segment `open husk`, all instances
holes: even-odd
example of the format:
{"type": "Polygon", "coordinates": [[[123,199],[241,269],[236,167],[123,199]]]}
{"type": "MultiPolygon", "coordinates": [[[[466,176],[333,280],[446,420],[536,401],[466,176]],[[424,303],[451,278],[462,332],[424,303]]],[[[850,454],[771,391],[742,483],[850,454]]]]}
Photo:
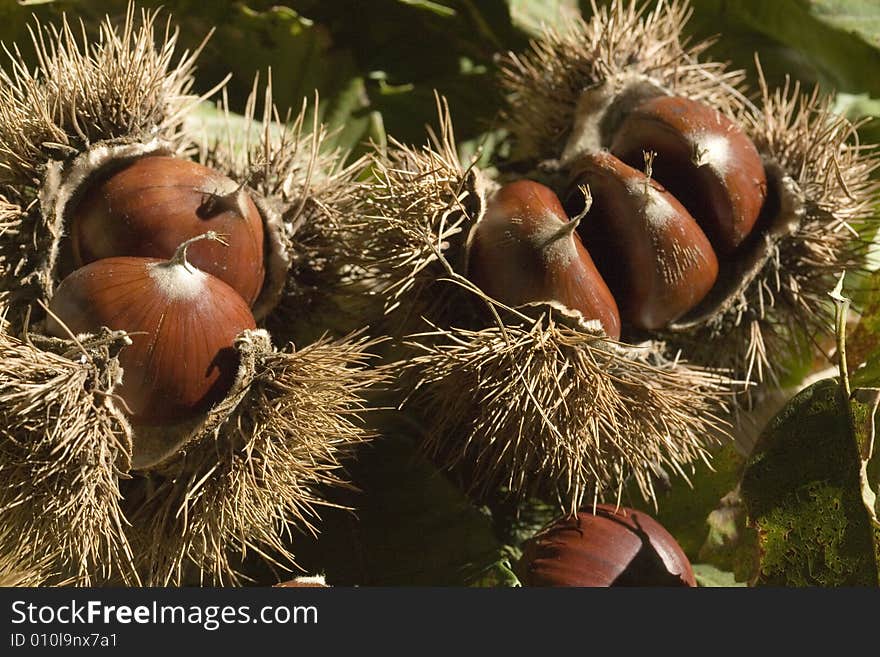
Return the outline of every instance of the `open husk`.
{"type": "Polygon", "coordinates": [[[373,257],[372,266],[386,302],[388,328],[401,339],[400,364],[405,395],[404,408],[423,420],[425,449],[442,464],[466,473],[468,484],[478,496],[504,490],[516,497],[535,493],[555,498],[563,509],[573,512],[585,501],[619,494],[624,482],[633,479],[647,499],[654,498],[652,476],[683,471],[686,465],[706,455],[708,447],[723,434],[723,424],[718,418],[726,392],[724,378],[666,356],[663,344],[624,345],[607,339],[596,322],[584,322],[580,315],[549,302],[509,309],[489,298],[460,274],[467,232],[481,216],[485,189],[493,184],[480,170],[459,164],[448,108],[440,104],[441,130],[421,149],[395,143],[375,165],[363,252],[373,257]]]}
{"type": "MultiPolygon", "coordinates": [[[[859,143],[855,126],[832,111],[833,98],[802,93],[797,84],[773,91],[763,81],[753,99],[744,95],[743,73],[701,58],[709,42],[689,44],[682,32],[691,10],[686,0],[657,3],[654,7],[628,0],[614,0],[604,7],[594,6],[591,20],[573,19],[561,30],[548,30],[533,42],[528,52],[502,57],[500,84],[507,98],[505,121],[517,144],[517,157],[565,177],[566,168],[581,155],[608,148],[618,125],[637,102],[658,95],[682,95],[714,107],[740,125],[755,144],[764,162],[770,192],[757,228],[732,258],[722,262],[717,284],[702,303],[667,329],[639,336],[666,341],[669,357],[679,353],[690,361],[710,368],[725,370],[742,382],[778,384],[820,333],[832,327],[833,310],[827,296],[841,272],[864,268],[867,243],[879,228],[873,207],[879,186],[871,175],[878,167],[877,149],[859,143]]],[[[747,385],[738,402],[748,404],[751,393],[762,389],[747,385]]]]}
{"type": "Polygon", "coordinates": [[[382,376],[367,366],[368,339],[321,340],[301,349],[273,350],[265,330],[245,331],[236,343],[243,360],[236,382],[224,401],[211,410],[180,452],[158,470],[134,481],[126,490],[127,516],[133,524],[133,543],[148,584],[167,585],[192,579],[199,583],[239,584],[243,582],[236,565],[252,551],[289,569],[295,558],[290,545],[292,527],[315,533],[319,506],[328,504],[320,488],[345,485],[341,462],[354,446],[370,437],[357,416],[364,407],[362,393],[382,376]]]}
{"type": "MultiPolygon", "coordinates": [[[[249,142],[245,164],[214,151],[213,164],[234,179],[251,184],[269,235],[271,280],[259,302],[266,327],[274,313],[292,320],[283,333],[272,335],[262,329],[241,334],[235,345],[241,360],[236,381],[226,398],[197,420],[159,432],[129,425],[113,389],[124,375],[115,356],[128,338],[122,334],[70,336],[65,341],[39,335],[49,300],[64,271],[66,222],[69,211],[93,176],[137,157],[157,153],[181,156],[197,151],[196,139],[184,131],[184,120],[200,98],[190,95],[195,54],[174,58],[176,31],[156,32],[157,13],[136,14],[130,6],[124,25],[117,30],[107,19],[94,43],[76,34],[66,21],[59,31],[37,25],[33,33],[40,60],[33,73],[16,63],[4,77],[4,94],[0,95],[0,136],[11,145],[0,157],[0,301],[3,319],[0,336],[5,371],[0,376],[0,473],[0,525],[10,530],[0,535],[0,562],[45,584],[236,584],[245,581],[242,563],[251,554],[285,569],[296,568],[290,541],[297,531],[318,531],[317,508],[326,503],[327,487],[345,485],[341,462],[352,446],[371,437],[359,419],[366,389],[382,379],[382,371],[366,368],[373,341],[360,335],[338,333],[339,337],[303,341],[298,325],[308,322],[308,309],[297,307],[298,271],[321,259],[327,271],[343,269],[330,247],[297,255],[300,225],[321,236],[324,207],[344,207],[356,173],[341,164],[342,155],[321,155],[322,125],[307,134],[300,117],[286,133],[273,115],[259,134],[289,134],[280,140],[249,142]]],[[[323,236],[312,243],[331,244],[323,236]]]]}

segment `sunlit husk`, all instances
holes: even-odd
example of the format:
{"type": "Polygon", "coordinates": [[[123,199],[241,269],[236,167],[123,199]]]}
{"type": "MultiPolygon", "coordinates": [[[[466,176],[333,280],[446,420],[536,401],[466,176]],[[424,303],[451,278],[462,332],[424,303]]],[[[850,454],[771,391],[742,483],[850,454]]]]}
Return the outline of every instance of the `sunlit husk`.
{"type": "Polygon", "coordinates": [[[742,71],[729,71],[724,63],[698,60],[712,42],[689,43],[682,34],[691,11],[687,0],[661,1],[652,9],[647,3],[628,0],[613,0],[600,8],[592,1],[593,17],[588,21],[575,16],[561,29],[548,29],[523,53],[507,53],[500,61],[501,72],[500,85],[506,96],[505,123],[513,134],[516,159],[555,160],[574,147],[573,136],[593,114],[605,113],[612,100],[641,94],[672,93],[704,101],[720,109],[742,104],[745,100],[740,93],[743,77],[742,71]]]}
{"type": "Polygon", "coordinates": [[[594,8],[591,20],[573,19],[563,30],[548,30],[523,54],[509,54],[503,59],[500,84],[507,96],[507,122],[519,146],[518,156],[561,171],[579,154],[609,147],[614,128],[638,99],[659,94],[682,95],[711,105],[738,123],[753,140],[770,175],[771,215],[761,219],[763,232],[735,255],[737,262],[718,277],[720,282],[702,305],[667,329],[647,335],[667,342],[670,357],[680,352],[693,363],[724,370],[745,383],[779,383],[818,333],[829,331],[833,311],[827,296],[842,271],[856,271],[865,267],[866,242],[878,232],[874,209],[878,188],[871,175],[878,166],[877,149],[859,144],[854,126],[832,112],[832,99],[802,92],[797,84],[771,91],[763,81],[755,102],[743,95],[742,72],[728,71],[723,64],[699,59],[709,43],[689,44],[682,33],[690,12],[688,1],[661,2],[653,6],[628,0],[613,0],[606,7],[594,8]]]}
{"type": "Polygon", "coordinates": [[[687,465],[708,457],[708,449],[724,435],[724,422],[718,418],[725,381],[716,375],[662,358],[662,345],[623,346],[606,339],[601,331],[589,331],[549,307],[524,317],[506,317],[504,323],[479,330],[449,329],[436,331],[429,341],[414,342],[420,353],[403,366],[416,382],[408,403],[426,419],[425,448],[445,465],[465,470],[476,495],[490,499],[497,490],[508,490],[516,497],[532,495],[553,496],[565,511],[573,513],[586,501],[618,499],[623,484],[631,478],[645,499],[655,499],[654,481],[674,473],[687,477],[687,465]]]}
{"type": "Polygon", "coordinates": [[[126,489],[127,513],[133,524],[133,543],[146,582],[157,586],[185,582],[203,584],[241,584],[243,579],[237,568],[248,554],[262,555],[288,571],[295,563],[291,542],[294,527],[300,531],[317,532],[318,508],[328,504],[322,488],[345,485],[340,462],[353,447],[370,437],[357,415],[364,407],[362,393],[382,378],[378,370],[366,368],[369,339],[324,340],[300,349],[273,350],[266,331],[244,332],[235,345],[243,357],[238,379],[227,397],[192,431],[184,449],[146,478],[139,479],[126,489]]]}
{"type": "MultiPolygon", "coordinates": [[[[77,34],[66,22],[59,31],[37,25],[34,31],[40,62],[33,73],[16,63],[4,75],[0,106],[0,137],[8,147],[0,156],[0,341],[5,351],[0,386],[2,426],[0,430],[0,526],[11,529],[0,537],[0,557],[13,573],[34,573],[46,583],[241,583],[238,566],[249,553],[293,568],[290,538],[298,530],[318,531],[317,507],[326,503],[327,488],[343,484],[340,462],[351,446],[371,436],[358,420],[364,389],[382,376],[364,366],[373,342],[351,337],[286,345],[296,325],[271,338],[263,331],[242,334],[236,345],[244,357],[232,392],[199,421],[169,428],[179,439],[180,453],[159,455],[146,471],[131,469],[132,441],[150,441],[144,429],[129,427],[111,390],[120,373],[117,361],[104,355],[112,345],[93,335],[50,344],[40,337],[43,313],[63,270],[67,212],[91,177],[126,160],[153,153],[179,155],[196,152],[194,136],[186,134],[182,123],[200,98],[190,95],[195,52],[174,60],[176,31],[155,29],[158,14],[130,11],[121,29],[105,21],[96,42],[77,34]]],[[[261,296],[264,317],[273,312],[305,322],[306,308],[296,308],[296,284],[287,282],[313,256],[292,256],[280,246],[299,232],[299,224],[328,222],[344,211],[355,171],[341,165],[343,154],[319,155],[325,131],[318,125],[308,137],[301,118],[281,141],[249,141],[245,160],[228,161],[220,170],[254,186],[269,231],[276,293],[261,296]]],[[[329,269],[337,253],[328,249],[320,254],[329,269]]],[[[280,319],[263,323],[284,326],[280,319]]]]}
{"type": "Polygon", "coordinates": [[[477,496],[505,490],[515,497],[536,493],[554,497],[565,511],[573,511],[586,499],[616,497],[625,481],[633,479],[647,499],[654,498],[653,476],[680,471],[706,454],[707,447],[725,433],[717,416],[727,392],[724,378],[663,356],[663,344],[622,345],[608,340],[597,326],[586,324],[570,312],[543,303],[509,310],[486,296],[460,275],[465,237],[482,212],[485,189],[493,184],[479,169],[459,165],[449,112],[441,103],[441,130],[420,150],[395,143],[375,165],[362,252],[372,259],[373,272],[386,303],[387,326],[402,341],[399,355],[404,409],[418,417],[424,429],[423,447],[441,464],[464,473],[477,496]]]}
{"type": "Polygon", "coordinates": [[[169,21],[163,26],[158,23],[159,13],[143,11],[137,17],[134,5],[130,3],[124,24],[119,30],[107,17],[94,40],[88,38],[82,25],[73,25],[65,18],[60,28],[36,24],[30,29],[38,59],[38,67],[30,70],[22,62],[14,45],[8,68],[0,72],[0,140],[4,145],[0,166],[0,184],[40,186],[44,177],[44,169],[50,160],[65,160],[102,141],[120,139],[149,140],[149,135],[160,134],[170,141],[179,143],[180,130],[185,115],[200,99],[191,94],[195,61],[201,48],[176,56],[178,34],[169,21]]]}
{"type": "Polygon", "coordinates": [[[0,356],[4,366],[0,372],[0,508],[0,558],[29,573],[38,559],[47,584],[67,579],[79,584],[94,585],[112,578],[129,583],[137,583],[133,557],[126,534],[126,524],[118,483],[128,473],[132,434],[126,420],[112,400],[121,373],[116,355],[127,339],[118,333],[99,336],[80,342],[41,339],[34,335],[33,341],[16,339],[4,331],[0,331],[0,356]]]}

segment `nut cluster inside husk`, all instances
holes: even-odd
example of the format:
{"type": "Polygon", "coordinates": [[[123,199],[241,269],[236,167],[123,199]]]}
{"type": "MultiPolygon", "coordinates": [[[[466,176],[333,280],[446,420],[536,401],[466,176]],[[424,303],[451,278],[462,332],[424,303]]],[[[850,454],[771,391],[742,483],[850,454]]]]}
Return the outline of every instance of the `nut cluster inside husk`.
{"type": "MultiPolygon", "coordinates": [[[[235,151],[218,142],[202,143],[186,118],[204,97],[190,96],[196,52],[174,61],[176,31],[155,34],[158,12],[136,13],[132,5],[120,29],[105,21],[95,42],[77,36],[66,22],[57,30],[37,25],[34,32],[40,65],[33,72],[14,62],[3,78],[7,88],[0,100],[0,135],[11,137],[0,167],[0,300],[4,316],[0,339],[6,351],[0,393],[4,405],[0,430],[0,470],[3,474],[0,520],[15,531],[3,533],[0,556],[49,583],[126,584],[241,583],[243,558],[254,552],[283,570],[296,567],[290,540],[296,530],[318,531],[317,508],[326,503],[327,488],[345,485],[340,463],[353,446],[371,437],[359,418],[366,389],[383,379],[383,372],[366,366],[375,341],[348,330],[317,340],[304,308],[296,308],[299,272],[314,269],[340,279],[346,265],[324,232],[349,201],[361,163],[342,165],[347,154],[324,150],[325,127],[304,125],[305,111],[284,127],[267,91],[262,124],[255,122],[235,151]],[[246,187],[261,212],[267,235],[267,281],[254,309],[272,334],[262,329],[240,333],[234,346],[239,356],[238,375],[226,397],[201,417],[153,432],[131,425],[114,390],[124,375],[116,355],[127,339],[124,334],[43,338],[42,318],[65,267],[66,233],[70,212],[92,180],[145,155],[185,157],[201,152],[205,162],[246,187]],[[321,245],[310,250],[300,245],[300,234],[321,245]],[[304,318],[292,324],[278,318],[304,318]]],[[[257,84],[245,118],[254,119],[257,84]]]]}
{"type": "Polygon", "coordinates": [[[685,472],[688,463],[707,454],[709,444],[724,434],[731,407],[738,415],[761,385],[778,383],[804,343],[832,326],[828,295],[841,271],[863,268],[866,243],[878,228],[872,208],[879,187],[871,175],[880,163],[875,149],[859,143],[854,125],[831,111],[832,99],[816,92],[805,96],[796,84],[772,91],[762,79],[754,101],[746,93],[744,73],[701,58],[709,43],[688,44],[682,35],[690,10],[687,2],[660,3],[655,7],[614,0],[587,20],[573,19],[564,29],[547,31],[524,53],[502,57],[501,86],[507,97],[504,121],[513,138],[512,173],[501,160],[495,181],[475,165],[459,162],[448,109],[440,102],[440,129],[422,149],[394,143],[375,165],[362,248],[386,302],[388,332],[404,338],[399,354],[406,377],[404,406],[424,420],[426,448],[445,465],[464,470],[473,487],[482,492],[508,486],[514,496],[541,492],[557,496],[563,508],[573,513],[585,496],[599,500],[618,493],[633,478],[647,498],[653,496],[652,481],[667,471],[685,472]],[[485,213],[487,196],[531,167],[536,177],[562,191],[581,157],[606,150],[630,113],[651,98],[682,97],[718,111],[757,149],[766,178],[766,198],[754,229],[732,253],[720,249],[718,278],[700,303],[658,329],[625,331],[623,345],[606,339],[599,327],[549,303],[511,308],[488,296],[466,277],[466,240],[485,213]]]}
{"type": "Polygon", "coordinates": [[[707,454],[707,446],[724,434],[719,416],[727,391],[722,377],[666,356],[662,343],[624,345],[608,339],[597,322],[585,322],[580,314],[553,303],[538,303],[512,309],[487,296],[463,275],[466,234],[483,213],[485,190],[497,185],[476,168],[459,164],[448,107],[439,103],[441,129],[426,146],[419,149],[394,143],[386,158],[378,161],[369,199],[369,229],[364,236],[363,252],[369,257],[387,305],[389,331],[401,337],[403,348],[398,354],[406,393],[404,408],[424,419],[424,447],[444,465],[465,471],[474,492],[488,495],[505,488],[517,497],[535,493],[552,496],[571,513],[586,499],[618,494],[625,481],[634,478],[645,497],[653,498],[653,475],[679,470],[707,454]]]}
{"type": "Polygon", "coordinates": [[[856,126],[832,111],[833,98],[817,91],[805,95],[796,83],[771,91],[758,70],[760,84],[752,101],[744,85],[745,75],[720,63],[699,60],[710,42],[691,44],[681,35],[691,10],[687,1],[660,3],[654,8],[634,2],[614,0],[605,7],[596,7],[590,21],[574,20],[563,30],[545,32],[525,53],[503,57],[501,85],[507,97],[506,121],[519,147],[518,157],[562,174],[583,155],[610,149],[616,131],[634,109],[647,99],[668,96],[683,97],[716,109],[740,128],[761,154],[769,188],[757,226],[737,252],[720,257],[719,279],[701,304],[665,328],[644,334],[644,338],[665,340],[671,353],[682,353],[689,361],[724,372],[745,383],[739,402],[748,405],[753,383],[777,385],[803,345],[832,326],[833,312],[827,296],[841,272],[864,269],[867,243],[876,232],[877,223],[872,206],[878,189],[873,173],[879,164],[875,147],[859,143],[856,126]]]}

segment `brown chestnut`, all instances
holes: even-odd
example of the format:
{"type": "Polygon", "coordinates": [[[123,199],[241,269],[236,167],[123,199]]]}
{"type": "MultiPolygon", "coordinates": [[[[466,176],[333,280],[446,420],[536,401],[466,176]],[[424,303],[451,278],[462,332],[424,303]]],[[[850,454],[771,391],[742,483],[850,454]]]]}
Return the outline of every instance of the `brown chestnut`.
{"type": "Polygon", "coordinates": [[[712,107],[684,97],[660,96],[641,103],[625,118],[614,135],[609,151],[631,166],[639,167],[645,151],[655,152],[653,176],[688,209],[706,233],[718,252],[731,252],[750,234],[759,216],[767,194],[767,181],[762,159],[753,142],[737,124],[712,107]]]}
{"type": "Polygon", "coordinates": [[[507,305],[516,306],[532,302],[555,301],[581,313],[586,320],[598,320],[609,337],[616,340],[620,334],[620,318],[615,300],[576,232],[579,217],[569,220],[556,194],[546,186],[530,180],[521,180],[505,185],[495,192],[487,202],[485,214],[473,228],[469,238],[467,269],[468,278],[490,296],[507,305]]]}
{"type": "MultiPolygon", "coordinates": [[[[578,232],[617,301],[623,320],[638,328],[650,330],[659,329],[680,317],[699,303],[713,286],[718,274],[718,261],[706,236],[686,209],[659,184],[640,170],[632,168],[605,151],[581,158],[575,166],[577,185],[588,185],[592,195],[592,205],[578,228],[578,232]]],[[[573,191],[566,203],[575,209],[579,192],[573,191]]]]}
{"type": "Polygon", "coordinates": [[[690,561],[672,535],[661,525],[647,514],[632,509],[598,504],[595,510],[582,510],[575,516],[562,518],[549,525],[524,544],[522,557],[517,568],[521,582],[526,586],[606,587],[617,586],[697,586],[690,561]]]}
{"type": "Polygon", "coordinates": [[[134,256],[166,259],[172,257],[179,244],[186,240],[211,230],[228,236],[229,248],[210,242],[192,245],[189,261],[198,268],[219,278],[234,288],[251,306],[258,297],[265,277],[263,223],[257,208],[243,187],[219,172],[190,160],[164,156],[147,156],[136,160],[89,185],[71,215],[71,242],[75,267],[104,258],[120,256],[134,256]]]}
{"type": "Polygon", "coordinates": [[[218,239],[210,232],[181,243],[171,261],[134,257],[105,258],[86,265],[66,277],[58,287],[49,305],[48,334],[59,337],[70,337],[66,327],[75,334],[97,332],[102,326],[129,332],[133,344],[122,349],[119,356],[124,379],[118,391],[127,406],[134,424],[159,425],[185,420],[207,409],[226,395],[234,380],[238,365],[237,353],[233,348],[233,340],[242,330],[255,328],[255,322],[248,305],[235,290],[219,279],[194,267],[186,259],[187,246],[202,238],[218,239]]]}

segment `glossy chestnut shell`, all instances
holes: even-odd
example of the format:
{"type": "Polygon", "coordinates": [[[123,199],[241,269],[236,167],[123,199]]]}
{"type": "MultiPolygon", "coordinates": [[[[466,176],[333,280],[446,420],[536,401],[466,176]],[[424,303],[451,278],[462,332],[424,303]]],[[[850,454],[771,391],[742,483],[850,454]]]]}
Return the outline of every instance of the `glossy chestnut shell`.
{"type": "Polygon", "coordinates": [[[237,372],[238,358],[232,342],[242,330],[255,328],[255,322],[247,304],[236,291],[219,279],[188,264],[148,258],[118,257],[102,259],[84,266],[66,277],[58,287],[49,307],[52,312],[46,323],[49,335],[68,338],[69,334],[54,317],[61,321],[75,334],[97,332],[102,326],[129,332],[132,344],[120,350],[119,358],[123,371],[123,384],[116,390],[130,410],[132,422],[137,425],[162,425],[185,420],[207,410],[227,394],[237,372]]]}
{"type": "Polygon", "coordinates": [[[576,516],[559,519],[525,543],[518,569],[521,582],[527,586],[605,587],[616,586],[696,586],[693,570],[684,552],[669,532],[647,514],[626,507],[616,508],[612,505],[597,505],[595,513],[591,510],[580,511],[576,516]]]}
{"type": "Polygon", "coordinates": [[[653,176],[686,207],[706,233],[716,250],[726,253],[734,250],[751,233],[760,214],[767,195],[767,180],[762,159],[751,139],[737,124],[715,109],[701,102],[682,97],[660,96],[641,103],[623,121],[614,135],[609,151],[631,166],[640,168],[645,151],[654,151],[653,176]]]}
{"type": "Polygon", "coordinates": [[[576,204],[578,197],[577,185],[589,185],[593,204],[578,228],[578,232],[617,301],[622,318],[633,327],[650,330],[661,329],[696,306],[710,291],[718,276],[718,260],[706,236],[688,211],[658,183],[643,172],[627,165],[606,151],[581,158],[576,165],[574,183],[567,197],[567,205],[576,204]]]}
{"type": "Polygon", "coordinates": [[[170,258],[183,241],[209,231],[226,235],[230,247],[211,242],[194,244],[187,255],[192,264],[229,284],[252,306],[259,294],[265,278],[263,221],[257,208],[246,191],[230,178],[210,168],[189,160],[165,156],[148,156],[137,159],[90,184],[70,216],[73,259],[76,267],[108,257],[127,256],[170,258]]]}
{"type": "Polygon", "coordinates": [[[468,246],[467,277],[488,295],[507,305],[516,306],[531,302],[556,301],[571,309],[578,310],[586,320],[599,320],[609,338],[616,339],[620,336],[620,318],[615,300],[576,232],[576,222],[570,222],[556,194],[546,186],[530,180],[521,180],[503,186],[489,198],[484,215],[472,230],[468,246]]]}

